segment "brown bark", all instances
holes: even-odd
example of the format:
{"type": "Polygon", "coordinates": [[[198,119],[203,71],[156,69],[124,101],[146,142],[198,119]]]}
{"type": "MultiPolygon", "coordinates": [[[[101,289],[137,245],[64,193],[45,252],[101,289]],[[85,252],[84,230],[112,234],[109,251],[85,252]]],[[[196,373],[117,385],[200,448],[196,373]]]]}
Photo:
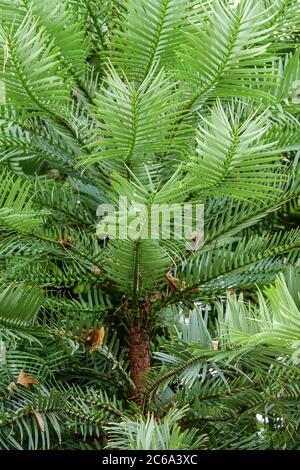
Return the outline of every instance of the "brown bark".
{"type": "Polygon", "coordinates": [[[130,333],[130,363],[131,375],[135,388],[133,392],[134,396],[134,400],[138,405],[142,405],[142,398],[144,387],[144,375],[150,367],[150,342],[149,333],[147,327],[140,325],[131,326],[130,333]]]}

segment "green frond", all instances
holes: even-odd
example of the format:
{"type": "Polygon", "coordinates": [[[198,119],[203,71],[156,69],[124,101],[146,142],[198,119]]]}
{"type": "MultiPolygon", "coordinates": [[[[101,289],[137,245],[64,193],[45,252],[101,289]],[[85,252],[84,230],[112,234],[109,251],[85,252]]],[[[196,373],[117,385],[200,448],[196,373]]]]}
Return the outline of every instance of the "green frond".
{"type": "Polygon", "coordinates": [[[47,34],[44,29],[38,27],[37,21],[35,21],[29,13],[15,32],[8,29],[1,28],[1,33],[7,49],[6,57],[2,58],[1,63],[2,70],[0,74],[0,79],[5,82],[6,98],[7,102],[12,104],[17,108],[26,107],[38,113],[57,114],[59,109],[62,109],[69,100],[71,83],[65,80],[60,68],[58,53],[53,47],[47,34]]]}
{"type": "Polygon", "coordinates": [[[134,80],[140,83],[145,79],[155,64],[159,62],[159,66],[168,65],[175,59],[177,51],[181,49],[184,42],[185,44],[185,32],[190,29],[190,25],[197,12],[197,7],[205,10],[205,6],[209,1],[201,2],[201,6],[194,0],[142,0],[139,2],[132,0],[127,1],[127,8],[125,16],[122,22],[123,29],[118,31],[115,41],[115,45],[116,51],[112,53],[112,62],[118,67],[125,70],[126,74],[130,80],[134,80]]]}
{"type": "Polygon", "coordinates": [[[0,163],[10,165],[16,163],[23,168],[22,161],[30,159],[38,166],[42,166],[48,163],[59,170],[78,177],[78,172],[75,172],[75,160],[76,156],[79,152],[78,145],[70,135],[65,133],[49,122],[41,121],[37,119],[29,119],[27,115],[24,120],[21,116],[20,121],[14,116],[15,125],[12,126],[9,120],[5,119],[1,126],[0,147],[0,163]]]}
{"type": "Polygon", "coordinates": [[[156,421],[153,416],[149,415],[145,418],[141,417],[137,420],[124,419],[121,423],[111,423],[111,426],[105,428],[109,431],[109,441],[107,447],[108,449],[135,450],[155,450],[198,449],[205,446],[207,439],[206,435],[198,436],[197,431],[192,429],[184,431],[181,430],[178,424],[186,413],[186,409],[179,410],[175,409],[168,412],[162,420],[156,421]]]}
{"type": "Polygon", "coordinates": [[[299,47],[294,53],[286,56],[284,60],[280,60],[278,66],[278,82],[275,90],[273,93],[278,103],[282,103],[291,104],[293,100],[295,91],[293,88],[298,80],[300,80],[300,70],[299,59],[300,61],[299,52],[299,47]]]}
{"type": "Polygon", "coordinates": [[[258,309],[254,308],[250,305],[244,304],[242,296],[239,299],[235,298],[230,298],[226,305],[226,311],[222,313],[222,307],[219,306],[219,320],[221,327],[220,334],[226,336],[226,328],[231,342],[254,344],[276,344],[281,345],[286,344],[290,346],[294,349],[294,358],[297,364],[298,351],[300,342],[299,333],[299,327],[300,315],[298,307],[291,295],[288,289],[282,274],[273,286],[265,289],[265,298],[260,291],[258,297],[258,309]]]}
{"type": "Polygon", "coordinates": [[[267,82],[271,85],[274,80],[270,66],[271,57],[268,53],[268,43],[271,39],[273,30],[268,24],[272,17],[272,12],[264,7],[262,3],[255,0],[241,1],[236,9],[232,8],[228,3],[215,0],[212,4],[212,10],[208,16],[208,21],[194,28],[192,32],[187,32],[187,43],[179,54],[180,62],[176,64],[176,76],[183,82],[183,89],[187,102],[186,109],[192,109],[208,98],[220,97],[225,98],[232,97],[262,99],[272,99],[269,93],[263,90],[263,84],[267,82]]]}
{"type": "Polygon", "coordinates": [[[186,293],[198,287],[198,294],[206,291],[215,292],[219,290],[225,290],[230,288],[241,287],[249,282],[254,283],[261,280],[260,275],[265,278],[264,282],[271,282],[274,278],[275,273],[288,267],[289,263],[296,263],[299,255],[299,230],[288,232],[278,233],[261,237],[255,236],[248,240],[244,239],[240,239],[236,244],[234,238],[230,244],[225,243],[214,250],[204,251],[202,254],[194,256],[187,260],[180,275],[181,280],[186,282],[186,293]],[[279,269],[277,266],[281,255],[284,258],[282,263],[279,263],[279,269]]]}
{"type": "Polygon", "coordinates": [[[95,52],[92,59],[98,70],[102,66],[102,62],[105,62],[105,58],[102,57],[102,53],[113,47],[113,41],[116,30],[119,26],[120,19],[126,8],[126,3],[122,0],[104,0],[100,2],[97,0],[69,0],[73,8],[78,11],[79,15],[88,26],[88,32],[94,47],[95,52]]]}
{"type": "Polygon", "coordinates": [[[50,36],[66,64],[75,76],[80,77],[86,73],[87,64],[86,60],[89,53],[90,47],[86,33],[87,26],[79,20],[69,3],[65,0],[60,0],[56,2],[54,6],[41,0],[32,0],[30,4],[32,7],[32,11],[37,17],[41,25],[45,27],[50,36]]]}
{"type": "Polygon", "coordinates": [[[178,104],[178,94],[174,91],[174,83],[161,70],[157,75],[152,67],[147,76],[141,85],[137,88],[125,78],[121,79],[113,68],[111,69],[105,84],[96,100],[97,105],[95,111],[103,121],[97,133],[97,138],[91,147],[95,151],[88,158],[83,160],[80,164],[90,164],[104,160],[119,159],[130,165],[132,161],[153,158],[154,153],[177,152],[182,148],[186,138],[183,129],[179,129],[176,138],[172,134],[173,128],[179,117],[178,104]]]}
{"type": "Polygon", "coordinates": [[[126,292],[131,292],[133,296],[137,295],[139,297],[149,290],[155,290],[162,282],[170,264],[170,258],[163,248],[153,241],[149,240],[126,241],[116,240],[109,245],[105,263],[105,270],[109,278],[126,292]]]}
{"type": "Polygon", "coordinates": [[[300,11],[299,6],[299,2],[295,2],[290,0],[265,0],[264,2],[265,8],[269,8],[273,14],[270,21],[270,25],[274,26],[274,39],[279,42],[277,43],[278,47],[282,46],[282,41],[290,42],[293,34],[299,30],[299,15],[300,11]]]}
{"type": "Polygon", "coordinates": [[[74,188],[74,189],[68,184],[51,180],[48,178],[42,177],[35,182],[35,190],[34,195],[36,203],[48,208],[49,213],[49,217],[53,220],[55,224],[65,226],[66,222],[77,227],[86,227],[89,231],[95,223],[95,217],[90,208],[81,197],[81,193],[74,188]]]}
{"type": "Polygon", "coordinates": [[[42,391],[37,391],[36,395],[22,390],[18,386],[18,390],[14,392],[17,396],[7,401],[9,404],[1,420],[0,429],[0,439],[2,449],[14,448],[20,450],[24,449],[35,450],[40,448],[45,449],[50,448],[50,433],[54,432],[59,443],[61,439],[62,414],[60,414],[62,407],[63,397],[54,390],[50,392],[42,391]]]}
{"type": "Polygon", "coordinates": [[[298,174],[298,162],[296,158],[289,166],[286,173],[287,181],[283,180],[279,187],[281,190],[271,198],[259,201],[250,199],[245,201],[243,200],[234,200],[225,197],[222,201],[218,198],[204,199],[208,202],[205,205],[205,244],[206,248],[213,246],[230,238],[239,233],[245,233],[245,229],[252,227],[257,227],[260,221],[264,221],[266,217],[271,216],[274,220],[274,212],[278,211],[282,207],[299,197],[300,189],[298,174]]]}
{"type": "Polygon", "coordinates": [[[13,28],[18,28],[22,22],[24,17],[26,14],[26,8],[24,4],[23,0],[14,0],[13,2],[9,0],[1,0],[0,4],[1,18],[1,25],[10,28],[15,27],[13,28]]]}
{"type": "Polygon", "coordinates": [[[43,213],[32,210],[32,204],[30,199],[32,198],[30,185],[25,180],[24,182],[19,178],[14,178],[9,172],[3,171],[0,176],[1,191],[0,198],[0,218],[2,229],[11,230],[16,230],[22,232],[30,232],[40,226],[43,220],[42,217],[43,213]]]}
{"type": "Polygon", "coordinates": [[[252,114],[244,121],[239,121],[239,116],[243,116],[245,109],[233,106],[226,112],[218,101],[211,113],[211,117],[208,121],[204,121],[198,131],[197,138],[197,155],[187,163],[187,169],[191,175],[191,185],[202,194],[215,195],[222,195],[243,199],[251,198],[255,199],[256,195],[260,198],[272,197],[273,193],[279,190],[275,186],[281,183],[282,176],[274,170],[281,168],[282,150],[276,149],[275,143],[264,142],[264,136],[269,126],[267,113],[259,114],[252,114]]]}
{"type": "Polygon", "coordinates": [[[30,287],[25,290],[25,286],[12,284],[7,287],[2,286],[1,290],[0,299],[1,303],[0,310],[1,321],[11,326],[20,324],[20,326],[25,325],[27,326],[33,323],[37,315],[43,299],[43,292],[37,287],[30,287]]]}

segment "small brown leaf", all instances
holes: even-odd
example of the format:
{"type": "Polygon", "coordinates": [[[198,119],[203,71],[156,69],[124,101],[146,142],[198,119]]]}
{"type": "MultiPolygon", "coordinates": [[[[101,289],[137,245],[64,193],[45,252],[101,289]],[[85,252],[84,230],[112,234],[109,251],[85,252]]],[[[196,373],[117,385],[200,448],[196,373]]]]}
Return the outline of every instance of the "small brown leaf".
{"type": "Polygon", "coordinates": [[[30,415],[32,411],[32,407],[30,405],[26,405],[23,409],[22,413],[23,413],[24,416],[26,416],[30,415]]]}
{"type": "Polygon", "coordinates": [[[162,298],[162,293],[161,291],[157,291],[151,296],[151,300],[154,301],[161,300],[162,298]]]}
{"type": "Polygon", "coordinates": [[[190,235],[190,237],[189,238],[193,241],[195,241],[197,237],[198,233],[194,230],[191,230],[190,235]]]}
{"type": "Polygon", "coordinates": [[[101,284],[101,286],[103,289],[108,288],[113,284],[108,280],[104,282],[101,284]]]}
{"type": "MultiPolygon", "coordinates": [[[[191,288],[188,292],[188,295],[191,295],[195,293],[199,293],[201,290],[201,288],[200,287],[196,287],[192,289],[191,288]]],[[[186,288],[186,285],[185,286],[186,288]]]]}
{"type": "Polygon", "coordinates": [[[87,338],[87,340],[91,346],[91,351],[93,352],[97,350],[102,346],[105,334],[105,332],[104,327],[101,327],[100,330],[91,330],[87,338]]]}
{"type": "Polygon", "coordinates": [[[278,397],[276,398],[280,398],[279,399],[283,397],[286,391],[286,388],[284,387],[282,387],[279,391],[276,396],[278,397]]]}
{"type": "Polygon", "coordinates": [[[27,389],[29,388],[31,384],[38,384],[39,382],[35,379],[29,375],[23,372],[25,371],[20,371],[18,378],[16,383],[21,385],[25,387],[27,389]]]}
{"type": "Polygon", "coordinates": [[[59,242],[60,247],[64,250],[65,250],[69,249],[73,247],[73,242],[76,240],[73,237],[69,236],[68,236],[63,239],[60,239],[59,242]]]}
{"type": "MultiPolygon", "coordinates": [[[[169,272],[165,275],[167,283],[171,289],[172,292],[177,292],[175,291],[179,290],[179,278],[175,277],[169,272]]],[[[186,288],[187,286],[185,281],[184,280],[181,284],[181,290],[186,288]]]]}
{"type": "Polygon", "coordinates": [[[211,343],[211,346],[212,350],[218,350],[219,345],[219,341],[215,340],[214,339],[211,343]]]}
{"type": "Polygon", "coordinates": [[[11,382],[7,387],[8,393],[9,396],[13,396],[15,391],[17,391],[18,388],[15,382],[11,382]]]}
{"type": "Polygon", "coordinates": [[[44,432],[45,432],[45,426],[43,418],[41,414],[33,408],[33,411],[37,420],[39,426],[41,431],[44,432]]]}
{"type": "Polygon", "coordinates": [[[94,274],[98,276],[100,276],[102,273],[101,269],[97,266],[92,266],[91,271],[94,274]]]}
{"type": "Polygon", "coordinates": [[[233,295],[236,294],[236,290],[232,289],[229,289],[225,292],[229,295],[233,295]]]}

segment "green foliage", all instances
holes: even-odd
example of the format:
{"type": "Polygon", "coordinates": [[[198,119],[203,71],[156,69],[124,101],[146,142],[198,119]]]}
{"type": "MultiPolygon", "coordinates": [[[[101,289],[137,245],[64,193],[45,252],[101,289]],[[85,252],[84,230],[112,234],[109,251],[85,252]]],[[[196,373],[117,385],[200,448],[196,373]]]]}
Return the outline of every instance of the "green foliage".
{"type": "Polygon", "coordinates": [[[108,448],[118,449],[145,450],[199,449],[206,443],[206,436],[197,436],[197,430],[186,430],[182,432],[178,424],[185,414],[186,409],[176,410],[176,409],[166,413],[163,419],[156,425],[153,415],[148,415],[146,421],[142,417],[138,420],[134,421],[127,419],[120,423],[113,423],[107,428],[110,438],[108,442],[108,448]]]}
{"type": "MultiPolygon", "coordinates": [[[[0,449],[290,449],[299,448],[299,245],[299,151],[300,147],[299,116],[299,49],[300,3],[296,0],[241,0],[237,6],[230,0],[106,0],[58,0],[53,3],[39,0],[0,0],[0,449]],[[203,204],[205,209],[204,246],[192,252],[183,239],[144,238],[114,239],[99,232],[99,222],[109,221],[109,216],[97,217],[99,204],[117,204],[121,195],[135,208],[143,203],[149,216],[155,204],[203,204]],[[135,359],[140,350],[144,353],[143,364],[135,359]]],[[[134,227],[147,225],[144,218],[131,215],[134,227]]],[[[122,229],[122,214],[116,210],[117,224],[122,229]]]]}
{"type": "Polygon", "coordinates": [[[182,423],[186,428],[195,427],[199,433],[208,434],[210,440],[209,447],[215,449],[253,449],[292,448],[297,440],[299,421],[298,395],[299,391],[299,336],[298,332],[299,310],[295,302],[299,302],[299,287],[294,300],[294,288],[299,285],[299,274],[291,270],[288,275],[288,281],[281,275],[272,286],[265,288],[264,292],[258,291],[256,303],[245,301],[242,295],[230,294],[216,305],[219,317],[210,325],[208,313],[199,304],[190,315],[188,324],[182,315],[177,329],[172,332],[171,341],[163,345],[163,351],[157,352],[156,357],[160,363],[164,364],[163,368],[158,366],[149,373],[147,401],[156,393],[156,403],[163,410],[167,403],[176,403],[179,407],[189,402],[189,410],[182,423]]]}
{"type": "Polygon", "coordinates": [[[103,140],[99,137],[99,129],[94,131],[98,138],[90,146],[100,148],[99,152],[94,153],[82,162],[89,164],[102,160],[121,159],[128,164],[138,159],[144,160],[153,154],[176,151],[176,146],[182,149],[183,139],[180,134],[172,138],[173,129],[180,116],[175,94],[169,93],[175,84],[168,80],[161,71],[156,74],[157,70],[153,68],[149,72],[142,84],[136,89],[125,78],[121,79],[116,72],[112,69],[102,89],[96,99],[96,111],[104,122],[102,130],[103,134],[103,140]],[[110,100],[113,95],[115,100],[110,100]]]}

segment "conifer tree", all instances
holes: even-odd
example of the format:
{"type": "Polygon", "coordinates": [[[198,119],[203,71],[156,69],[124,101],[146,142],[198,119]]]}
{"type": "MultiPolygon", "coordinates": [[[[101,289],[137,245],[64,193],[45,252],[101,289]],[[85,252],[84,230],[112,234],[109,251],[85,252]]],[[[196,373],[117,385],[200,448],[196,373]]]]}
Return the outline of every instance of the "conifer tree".
{"type": "MultiPolygon", "coordinates": [[[[0,419],[0,447],[4,449],[76,448],[91,449],[291,449],[299,447],[299,405],[300,383],[298,361],[300,312],[299,293],[299,219],[300,77],[299,44],[300,4],[295,0],[67,0],[0,0],[0,419]],[[105,205],[115,206],[123,196],[133,209],[140,203],[150,212],[155,205],[204,205],[204,240],[191,250],[184,239],[104,236],[98,226],[107,219],[98,210],[105,205]]],[[[117,212],[117,224],[122,225],[121,214],[117,212]]],[[[176,222],[171,218],[171,236],[176,222]]]]}

